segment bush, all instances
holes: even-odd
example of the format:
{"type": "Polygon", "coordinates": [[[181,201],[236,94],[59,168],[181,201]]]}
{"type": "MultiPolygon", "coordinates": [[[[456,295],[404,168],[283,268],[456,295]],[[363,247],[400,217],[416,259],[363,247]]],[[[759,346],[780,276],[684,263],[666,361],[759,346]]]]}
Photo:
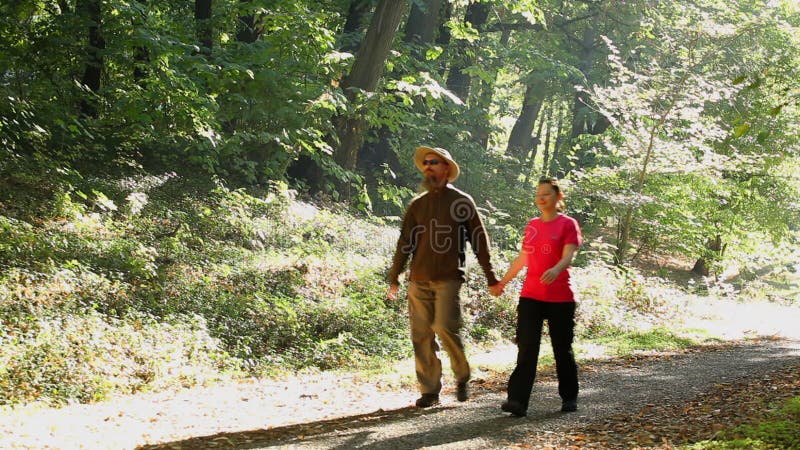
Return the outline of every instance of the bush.
{"type": "Polygon", "coordinates": [[[89,312],[83,315],[62,315],[57,318],[40,318],[21,333],[4,326],[0,335],[3,350],[0,354],[0,404],[41,401],[51,404],[61,404],[75,400],[83,402],[102,400],[112,393],[132,393],[144,390],[162,389],[173,386],[190,386],[220,379],[237,364],[219,346],[218,342],[210,336],[202,317],[174,317],[167,322],[144,316],[129,318],[125,321],[109,320],[96,313],[89,312]]]}

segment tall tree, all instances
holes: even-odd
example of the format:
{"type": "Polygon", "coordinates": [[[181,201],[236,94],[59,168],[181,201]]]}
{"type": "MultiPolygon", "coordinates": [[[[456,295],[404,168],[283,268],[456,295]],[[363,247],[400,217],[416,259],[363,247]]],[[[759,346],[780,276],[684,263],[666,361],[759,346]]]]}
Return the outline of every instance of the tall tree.
{"type": "MultiPolygon", "coordinates": [[[[471,81],[471,77],[466,69],[475,63],[475,52],[469,48],[469,42],[464,39],[457,41],[455,53],[449,72],[446,85],[448,89],[465,103],[467,102],[469,95],[471,81]]],[[[490,10],[490,4],[482,2],[472,2],[467,9],[464,18],[464,22],[470,26],[471,28],[480,32],[486,24],[490,10]]]]}
{"type": "Polygon", "coordinates": [[[433,42],[437,31],[441,25],[440,19],[444,0],[426,0],[421,2],[412,2],[411,7],[405,28],[404,41],[411,44],[418,43],[429,43],[433,42]]]}
{"type": "Polygon", "coordinates": [[[195,0],[195,10],[196,32],[198,41],[201,47],[201,53],[210,54],[213,44],[213,28],[211,20],[212,16],[212,0],[195,0]]]}
{"type": "MultiPolygon", "coordinates": [[[[134,67],[133,74],[135,83],[143,88],[146,86],[145,81],[149,74],[148,67],[150,63],[150,53],[148,47],[141,43],[137,43],[134,47],[133,51],[134,61],[134,67]]],[[[143,12],[146,8],[147,0],[138,0],[136,3],[140,4],[143,12]]],[[[144,20],[140,21],[136,21],[133,23],[138,23],[140,26],[136,28],[141,28],[141,24],[144,20]]]]}
{"type": "MultiPolygon", "coordinates": [[[[441,23],[447,19],[446,1],[441,0],[426,0],[412,3],[403,31],[402,40],[404,45],[402,51],[407,52],[408,56],[407,64],[396,64],[390,76],[391,80],[412,79],[422,81],[424,75],[430,72],[431,63],[427,59],[427,53],[437,40],[437,32],[441,33],[444,28],[441,23]]],[[[385,124],[375,134],[374,142],[366,142],[360,151],[358,163],[360,173],[367,178],[368,183],[371,187],[377,184],[377,178],[384,170],[386,166],[397,169],[400,165],[397,156],[392,147],[393,132],[390,126],[385,124]]],[[[429,108],[424,102],[416,102],[408,108],[400,98],[394,103],[398,110],[409,108],[421,115],[427,115],[429,108]]]]}
{"type": "Polygon", "coordinates": [[[380,0],[376,8],[365,38],[360,47],[350,72],[342,81],[340,85],[352,108],[350,114],[337,116],[334,121],[338,142],[334,152],[334,160],[344,169],[352,171],[356,166],[359,150],[363,142],[366,125],[366,120],[359,104],[365,96],[375,91],[384,68],[384,64],[407,5],[407,1],[380,0]]]}
{"type": "Polygon", "coordinates": [[[82,114],[89,117],[96,117],[98,113],[96,101],[93,95],[97,94],[101,86],[101,79],[104,67],[104,61],[102,53],[106,44],[101,31],[102,13],[100,0],[77,0],[76,9],[79,16],[87,25],[87,45],[85,49],[86,61],[80,84],[84,86],[92,93],[84,95],[81,101],[80,109],[82,114]]]}
{"type": "Polygon", "coordinates": [[[357,50],[362,38],[362,29],[366,17],[373,6],[374,0],[351,0],[349,6],[342,32],[339,39],[341,52],[354,52],[357,50]]]}
{"type": "MultiPolygon", "coordinates": [[[[731,149],[728,140],[730,126],[721,120],[715,110],[728,108],[738,88],[734,84],[737,61],[741,60],[738,49],[747,41],[743,38],[766,23],[760,13],[747,8],[729,13],[720,10],[712,14],[700,6],[659,5],[660,19],[648,35],[657,36],[641,46],[646,52],[647,64],[632,64],[616,46],[608,45],[612,52],[608,60],[615,75],[604,88],[596,85],[590,89],[591,97],[611,124],[612,135],[603,142],[605,150],[597,170],[586,173],[587,190],[599,194],[610,189],[607,200],[617,216],[616,262],[623,265],[647,249],[663,246],[667,243],[688,253],[707,246],[709,254],[721,252],[726,244],[717,237],[720,232],[730,232],[728,214],[723,216],[710,211],[723,209],[752,194],[726,194],[724,190],[741,191],[729,179],[749,179],[742,167],[764,166],[775,159],[770,150],[756,158],[731,149]],[[604,179],[608,187],[598,188],[599,179],[604,179]],[[670,14],[681,20],[668,20],[670,14]],[[736,47],[736,56],[728,53],[736,47]]],[[[732,129],[734,136],[745,133],[745,128],[732,129]]],[[[751,190],[755,184],[745,183],[751,190]]]]}
{"type": "Polygon", "coordinates": [[[528,81],[520,113],[515,122],[508,140],[506,151],[508,156],[513,156],[522,161],[530,146],[533,129],[546,94],[545,89],[545,80],[534,72],[528,76],[528,81]]]}
{"type": "Polygon", "coordinates": [[[248,7],[245,14],[239,16],[238,21],[238,29],[236,33],[236,37],[237,41],[245,43],[253,43],[257,41],[263,31],[263,29],[258,22],[258,18],[254,11],[249,7],[253,4],[252,0],[240,0],[240,4],[248,7]]]}

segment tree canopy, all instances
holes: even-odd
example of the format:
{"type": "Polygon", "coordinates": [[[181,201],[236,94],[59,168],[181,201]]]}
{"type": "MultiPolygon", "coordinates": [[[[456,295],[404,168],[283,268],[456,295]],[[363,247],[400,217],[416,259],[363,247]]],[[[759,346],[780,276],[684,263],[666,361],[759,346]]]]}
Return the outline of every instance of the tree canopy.
{"type": "Polygon", "coordinates": [[[449,148],[463,166],[461,185],[492,212],[499,225],[517,228],[532,214],[529,195],[538,175],[554,175],[571,182],[572,206],[588,230],[610,235],[618,265],[649,252],[676,252],[708,262],[719,258],[725,243],[755,229],[777,241],[787,238],[798,218],[797,191],[800,11],[792,1],[694,0],[689,2],[640,0],[413,0],[409,1],[343,0],[309,1],[227,0],[186,2],[94,0],[20,1],[0,5],[0,139],[5,173],[33,167],[50,174],[141,171],[205,173],[240,187],[286,181],[299,190],[340,199],[378,216],[398,214],[418,183],[410,155],[419,143],[449,148]]]}

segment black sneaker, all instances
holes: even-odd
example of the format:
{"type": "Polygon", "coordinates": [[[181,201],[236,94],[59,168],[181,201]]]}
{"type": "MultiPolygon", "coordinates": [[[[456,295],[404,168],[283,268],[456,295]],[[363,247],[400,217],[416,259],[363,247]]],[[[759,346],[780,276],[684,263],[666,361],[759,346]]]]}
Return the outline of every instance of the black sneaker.
{"type": "Polygon", "coordinates": [[[526,410],[519,402],[512,400],[508,400],[501,405],[501,410],[508,412],[517,417],[525,417],[527,414],[526,410]]]}
{"type": "Polygon", "coordinates": [[[577,400],[566,400],[562,402],[561,412],[573,412],[577,411],[577,400]]]}
{"type": "Polygon", "coordinates": [[[426,408],[435,405],[439,403],[439,394],[422,394],[421,397],[416,400],[416,406],[422,408],[426,408]]]}
{"type": "Polygon", "coordinates": [[[469,399],[469,391],[468,382],[459,382],[457,385],[456,397],[459,402],[463,402],[469,399]]]}

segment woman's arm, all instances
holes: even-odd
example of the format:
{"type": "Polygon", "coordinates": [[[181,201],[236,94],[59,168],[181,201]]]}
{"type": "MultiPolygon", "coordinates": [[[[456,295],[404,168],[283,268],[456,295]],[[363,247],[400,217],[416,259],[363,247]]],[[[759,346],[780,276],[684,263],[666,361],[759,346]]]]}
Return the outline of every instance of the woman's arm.
{"type": "Polygon", "coordinates": [[[545,271],[540,277],[540,281],[545,284],[549,284],[556,280],[558,275],[570,265],[574,257],[577,252],[578,246],[574,244],[566,244],[563,249],[561,258],[558,263],[551,268],[545,271]]]}
{"type": "Polygon", "coordinates": [[[496,296],[501,294],[506,284],[513,279],[514,279],[521,269],[527,265],[527,253],[523,250],[521,250],[516,258],[512,262],[502,279],[496,284],[490,287],[491,293],[496,296]]]}

